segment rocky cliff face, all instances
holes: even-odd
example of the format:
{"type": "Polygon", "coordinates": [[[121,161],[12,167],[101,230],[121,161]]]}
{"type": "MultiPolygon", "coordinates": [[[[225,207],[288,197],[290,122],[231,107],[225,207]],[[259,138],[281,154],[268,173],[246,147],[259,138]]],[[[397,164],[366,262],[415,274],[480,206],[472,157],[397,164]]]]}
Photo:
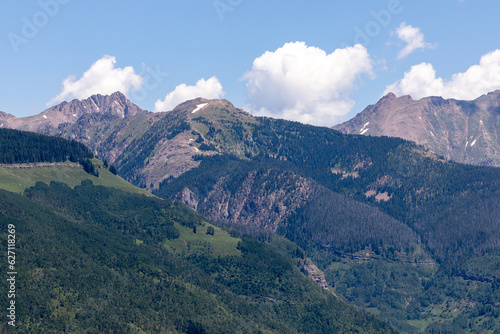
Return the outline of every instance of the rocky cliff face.
{"type": "MultiPolygon", "coordinates": [[[[326,290],[330,290],[330,289],[326,280],[324,272],[317,267],[309,258],[300,261],[301,264],[303,269],[307,272],[308,276],[320,286],[326,290]]],[[[337,295],[336,294],[332,291],[335,295],[337,295]]]]}
{"type": "Polygon", "coordinates": [[[383,97],[377,104],[369,106],[351,120],[333,128],[349,134],[357,134],[375,136],[385,136],[398,137],[413,141],[426,147],[449,160],[471,164],[490,166],[500,166],[500,90],[480,97],[473,101],[464,101],[434,97],[429,97],[414,101],[410,96],[397,97],[391,93],[383,97]]]}
{"type": "MultiPolygon", "coordinates": [[[[232,175],[223,176],[217,180],[214,186],[210,188],[206,196],[196,201],[196,210],[218,224],[230,227],[236,226],[242,231],[253,234],[257,231],[273,235],[283,223],[285,219],[299,207],[305,204],[315,186],[312,181],[290,171],[266,170],[251,170],[236,182],[232,175]]],[[[193,199],[199,197],[186,189],[176,197],[185,203],[193,207],[193,199]]]]}

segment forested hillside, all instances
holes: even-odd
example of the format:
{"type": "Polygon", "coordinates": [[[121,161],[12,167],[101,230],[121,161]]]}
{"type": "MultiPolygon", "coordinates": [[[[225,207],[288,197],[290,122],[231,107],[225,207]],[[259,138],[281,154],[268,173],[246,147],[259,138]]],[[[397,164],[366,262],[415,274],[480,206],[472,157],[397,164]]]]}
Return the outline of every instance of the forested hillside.
{"type": "MultiPolygon", "coordinates": [[[[17,333],[104,333],[170,332],[195,333],[277,333],[392,332],[387,325],[347,305],[329,292],[323,290],[300,272],[295,260],[287,253],[245,237],[238,244],[239,255],[215,257],[205,252],[186,254],[170,253],[162,244],[165,240],[179,238],[179,228],[197,228],[204,231],[208,223],[200,216],[182,204],[123,192],[85,182],[74,190],[61,183],[39,184],[27,190],[25,196],[0,191],[0,223],[2,227],[2,238],[6,240],[7,224],[15,226],[17,242],[16,261],[18,265],[19,292],[17,298],[17,333]]],[[[10,332],[4,321],[1,332],[10,332]]],[[[206,244],[210,246],[210,236],[206,235],[206,244]]]]}
{"type": "MultiPolygon", "coordinates": [[[[237,238],[211,224],[202,216],[181,203],[95,185],[88,179],[73,188],[61,182],[37,183],[20,194],[0,190],[0,237],[6,241],[15,235],[14,260],[10,265],[5,260],[0,266],[4,273],[15,270],[14,298],[6,293],[0,299],[5,306],[15,300],[15,329],[4,321],[0,325],[2,333],[287,333],[395,333],[388,324],[348,304],[310,279],[303,268],[304,252],[295,244],[278,240],[267,244],[259,242],[246,235],[237,238]]],[[[3,142],[5,147],[15,147],[18,140],[27,141],[26,154],[18,157],[16,163],[44,160],[53,155],[43,153],[73,145],[64,140],[15,131],[3,142]]],[[[11,168],[13,172],[22,170],[11,168]]]]}
{"type": "MultiPolygon", "coordinates": [[[[202,201],[222,178],[226,178],[225,187],[234,192],[241,185],[246,176],[254,170],[289,170],[326,188],[360,202],[364,202],[376,207],[413,230],[428,243],[429,249],[439,261],[453,265],[470,256],[480,254],[484,251],[499,251],[500,246],[497,242],[498,216],[496,207],[487,205],[487,201],[499,201],[500,169],[471,166],[447,162],[410,142],[388,137],[372,138],[361,136],[349,136],[330,129],[314,127],[280,120],[262,119],[260,125],[256,126],[252,134],[253,141],[244,147],[250,159],[200,157],[202,165],[178,178],[164,181],[156,193],[165,197],[179,192],[186,186],[202,201]],[[472,216],[476,223],[468,224],[472,216]]],[[[265,182],[266,186],[282,189],[286,178],[280,184],[263,177],[260,183],[265,182]]]]}
{"type": "Polygon", "coordinates": [[[500,222],[496,203],[500,203],[500,170],[495,168],[469,166],[449,162],[410,142],[395,138],[346,135],[330,129],[314,127],[288,121],[260,118],[248,135],[242,132],[239,122],[211,123],[215,130],[202,133],[204,142],[213,143],[211,151],[222,153],[221,157],[197,156],[200,166],[178,177],[164,180],[155,192],[159,196],[181,199],[216,222],[251,233],[265,241],[276,233],[286,237],[300,245],[326,273],[329,284],[349,300],[376,312],[406,332],[440,329],[454,332],[492,330],[500,328],[497,290],[496,283],[500,273],[496,266],[486,265],[486,258],[498,264],[500,247],[499,240],[500,222]],[[230,150],[218,139],[222,134],[240,142],[238,157],[226,155],[230,150]]]}
{"type": "Polygon", "coordinates": [[[78,142],[28,132],[2,128],[0,131],[0,163],[8,164],[17,163],[40,162],[63,162],[68,160],[74,162],[87,158],[93,158],[92,152],[82,144],[78,142]]]}

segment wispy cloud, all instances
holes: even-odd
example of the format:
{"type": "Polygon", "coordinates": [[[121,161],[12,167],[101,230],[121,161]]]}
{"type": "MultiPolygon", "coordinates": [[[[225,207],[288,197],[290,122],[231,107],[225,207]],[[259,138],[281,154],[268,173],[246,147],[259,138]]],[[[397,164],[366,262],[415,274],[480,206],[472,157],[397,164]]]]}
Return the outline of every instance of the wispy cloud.
{"type": "Polygon", "coordinates": [[[247,109],[255,114],[288,119],[316,125],[331,125],[336,123],[352,110],[355,102],[349,97],[356,83],[363,75],[374,76],[372,65],[372,60],[365,47],[358,45],[336,50],[330,54],[317,47],[308,46],[303,42],[287,43],[274,51],[268,51],[254,60],[252,69],[243,76],[243,80],[247,81],[247,109]]]}
{"type": "Polygon", "coordinates": [[[433,48],[437,45],[433,44],[424,42],[424,35],[419,28],[411,26],[406,24],[406,22],[402,22],[400,26],[396,30],[396,34],[398,38],[402,41],[406,43],[406,46],[398,53],[397,60],[403,59],[418,49],[433,48]]]}
{"type": "Polygon", "coordinates": [[[63,89],[59,94],[47,103],[47,107],[70,98],[84,99],[95,94],[110,94],[119,91],[125,94],[131,91],[140,89],[143,83],[143,78],[134,71],[133,67],[115,68],[116,58],[112,56],[106,55],[91,66],[83,75],[80,79],[76,80],[73,75],[63,80],[63,89]]]}
{"type": "Polygon", "coordinates": [[[386,87],[385,93],[392,92],[398,95],[410,95],[416,99],[428,96],[441,96],[445,98],[454,98],[458,99],[471,100],[489,92],[500,89],[500,50],[496,50],[481,57],[479,64],[471,66],[467,71],[453,75],[450,81],[446,81],[440,77],[436,77],[436,72],[432,64],[427,63],[423,63],[413,66],[409,71],[405,73],[402,79],[386,87]]]}

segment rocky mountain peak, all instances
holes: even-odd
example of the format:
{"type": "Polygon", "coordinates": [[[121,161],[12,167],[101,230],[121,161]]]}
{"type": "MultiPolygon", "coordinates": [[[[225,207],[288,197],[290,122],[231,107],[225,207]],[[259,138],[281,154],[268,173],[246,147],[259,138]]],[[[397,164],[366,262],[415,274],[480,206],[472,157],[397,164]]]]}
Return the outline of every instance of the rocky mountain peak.
{"type": "Polygon", "coordinates": [[[207,124],[211,124],[217,129],[221,127],[225,128],[228,124],[244,122],[253,122],[254,117],[249,113],[237,108],[230,102],[224,99],[215,99],[197,98],[195,99],[189,100],[178,105],[172,110],[165,113],[165,117],[183,119],[190,123],[200,121],[207,124]]]}
{"type": "Polygon", "coordinates": [[[397,98],[395,94],[391,92],[389,92],[389,93],[382,97],[379,101],[379,102],[383,100],[390,99],[395,99],[397,98]]]}
{"type": "Polygon", "coordinates": [[[15,116],[4,112],[0,111],[0,128],[5,128],[9,127],[8,121],[12,119],[15,119],[15,116]]]}
{"type": "Polygon", "coordinates": [[[223,99],[208,99],[199,97],[199,98],[194,99],[186,101],[176,106],[171,112],[177,113],[196,114],[198,113],[198,111],[207,109],[207,108],[215,110],[220,109],[237,110],[232,103],[227,100],[223,99]]]}
{"type": "Polygon", "coordinates": [[[394,106],[398,106],[411,104],[411,103],[415,102],[410,95],[406,95],[397,97],[394,93],[390,92],[379,99],[379,100],[375,105],[371,105],[366,108],[363,112],[377,113],[380,109],[387,108],[394,108],[394,106]]]}
{"type": "Polygon", "coordinates": [[[191,112],[195,109],[196,109],[198,105],[202,104],[205,105],[209,104],[211,100],[199,97],[199,98],[194,99],[185,101],[185,102],[179,104],[170,112],[176,113],[180,112],[187,113],[191,112]]]}
{"type": "Polygon", "coordinates": [[[11,118],[15,118],[15,116],[11,114],[1,111],[0,112],[0,120],[3,120],[11,118]]]}
{"type": "Polygon", "coordinates": [[[137,116],[152,114],[143,110],[131,102],[125,95],[120,92],[116,92],[110,95],[103,95],[97,94],[82,100],[74,99],[69,102],[65,101],[57,105],[53,106],[34,116],[24,117],[18,118],[14,116],[6,114],[0,114],[0,123],[5,127],[46,134],[61,135],[64,133],[67,138],[77,139],[94,149],[91,143],[90,137],[90,133],[102,135],[108,129],[112,126],[117,126],[123,121],[126,123],[137,116]]]}
{"type": "Polygon", "coordinates": [[[80,116],[89,113],[103,113],[117,115],[123,118],[124,117],[133,116],[139,113],[143,113],[144,111],[129,100],[125,95],[120,92],[116,92],[110,95],[101,95],[99,94],[93,95],[86,99],[80,100],[75,99],[68,103],[64,102],[57,106],[51,108],[53,108],[58,111],[67,114],[80,116]]]}
{"type": "MultiPolygon", "coordinates": [[[[484,103],[493,105],[494,106],[499,106],[500,104],[500,90],[496,90],[496,91],[491,92],[478,98],[473,102],[476,102],[478,104],[484,104],[484,103]]],[[[497,111],[500,112],[500,110],[497,111]]]]}
{"type": "Polygon", "coordinates": [[[493,166],[500,166],[500,125],[500,91],[495,91],[471,101],[464,101],[453,99],[445,99],[439,96],[427,97],[415,101],[409,96],[396,97],[394,94],[390,93],[380,99],[375,105],[371,105],[347,122],[335,126],[333,128],[349,134],[356,134],[376,136],[387,136],[398,137],[413,141],[428,148],[439,155],[458,162],[473,164],[493,166]]]}

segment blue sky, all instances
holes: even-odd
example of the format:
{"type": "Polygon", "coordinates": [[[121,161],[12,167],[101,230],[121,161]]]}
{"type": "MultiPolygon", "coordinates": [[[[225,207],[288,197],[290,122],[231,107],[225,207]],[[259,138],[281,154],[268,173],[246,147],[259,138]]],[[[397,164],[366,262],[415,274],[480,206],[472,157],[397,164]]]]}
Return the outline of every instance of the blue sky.
{"type": "Polygon", "coordinates": [[[201,95],[210,98],[225,98],[237,106],[255,114],[291,119],[313,124],[330,126],[350,118],[391,90],[398,95],[409,94],[416,98],[433,95],[462,99],[472,99],[489,91],[500,89],[500,19],[500,2],[493,0],[401,0],[311,1],[279,0],[273,1],[251,0],[113,1],[50,0],[30,1],[4,0],[0,13],[0,110],[19,116],[33,115],[60,101],[86,97],[95,93],[106,94],[120,89],[135,103],[146,110],[169,110],[183,100],[201,95]]]}

